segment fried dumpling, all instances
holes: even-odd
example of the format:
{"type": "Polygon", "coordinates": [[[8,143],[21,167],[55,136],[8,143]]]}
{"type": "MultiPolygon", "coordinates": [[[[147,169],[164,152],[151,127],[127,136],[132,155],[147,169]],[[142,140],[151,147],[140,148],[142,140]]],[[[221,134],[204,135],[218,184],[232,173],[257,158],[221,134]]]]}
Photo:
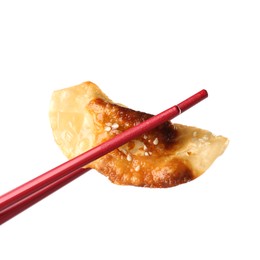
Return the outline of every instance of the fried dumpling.
{"type": "MultiPolygon", "coordinates": [[[[170,187],[190,181],[196,178],[206,171],[216,158],[223,153],[228,143],[228,139],[221,136],[215,136],[211,132],[194,127],[166,122],[153,130],[148,132],[100,158],[85,166],[95,169],[107,177],[114,183],[122,185],[130,185],[146,187],[170,187]]],[[[57,143],[65,155],[70,159],[94,147],[103,142],[153,116],[143,112],[136,111],[112,102],[93,82],[86,82],[79,85],[64,89],[55,91],[52,96],[49,115],[54,137],[57,143]]]]}

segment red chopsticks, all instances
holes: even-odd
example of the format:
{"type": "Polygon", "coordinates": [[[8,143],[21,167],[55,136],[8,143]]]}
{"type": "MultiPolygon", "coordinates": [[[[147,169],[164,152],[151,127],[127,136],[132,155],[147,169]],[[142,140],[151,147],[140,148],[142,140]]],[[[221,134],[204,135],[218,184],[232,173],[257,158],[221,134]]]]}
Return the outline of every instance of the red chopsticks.
{"type": "Polygon", "coordinates": [[[18,187],[8,192],[0,197],[0,225],[34,204],[60,188],[80,176],[88,170],[83,168],[82,167],[110,152],[131,140],[169,120],[170,120],[206,98],[208,94],[206,90],[202,90],[182,102],[147,120],[134,127],[131,128],[111,139],[70,160],[18,187]]]}

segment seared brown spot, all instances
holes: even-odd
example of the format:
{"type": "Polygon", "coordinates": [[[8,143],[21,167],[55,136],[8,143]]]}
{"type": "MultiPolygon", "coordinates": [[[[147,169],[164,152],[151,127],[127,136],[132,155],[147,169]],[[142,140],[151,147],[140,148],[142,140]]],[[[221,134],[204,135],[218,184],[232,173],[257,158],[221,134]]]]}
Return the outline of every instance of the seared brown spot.
{"type": "MultiPolygon", "coordinates": [[[[143,143],[142,148],[145,152],[140,155],[136,155],[129,152],[135,147],[134,139],[127,144],[125,153],[119,150],[115,150],[112,152],[95,161],[92,166],[110,179],[114,183],[119,184],[163,188],[175,186],[189,181],[193,179],[193,174],[187,165],[179,160],[171,157],[172,147],[176,145],[178,138],[178,133],[174,126],[171,122],[167,122],[137,138],[139,142],[143,143]]],[[[113,127],[106,123],[111,122],[118,125],[118,130],[122,131],[139,124],[152,116],[152,115],[144,113],[109,103],[101,99],[95,99],[90,102],[87,109],[92,113],[95,121],[95,125],[99,127],[101,132],[98,139],[101,142],[113,137],[113,130],[104,133],[104,127],[113,127]],[[101,114],[103,116],[96,116],[101,114]]]]}
{"type": "MultiPolygon", "coordinates": [[[[120,126],[120,130],[123,131],[136,125],[137,125],[153,116],[153,115],[137,111],[114,104],[109,103],[101,99],[94,99],[89,103],[88,108],[91,111],[96,115],[103,114],[103,116],[95,117],[99,124],[105,124],[105,122],[111,121],[112,117],[116,119],[116,123],[120,126]]],[[[148,132],[144,135],[139,137],[139,139],[144,141],[145,144],[149,143],[153,144],[154,139],[158,139],[160,145],[158,145],[159,149],[170,149],[176,138],[177,132],[173,126],[171,122],[165,122],[156,128],[148,132]]]]}
{"type": "Polygon", "coordinates": [[[115,118],[117,119],[117,123],[120,125],[126,122],[129,124],[123,126],[126,129],[139,124],[139,123],[144,121],[151,117],[152,115],[133,110],[128,108],[122,107],[116,104],[112,104],[105,101],[101,99],[94,99],[89,103],[88,108],[89,108],[96,113],[100,112],[104,113],[102,121],[106,120],[107,119],[111,120],[111,118],[115,118]]]}

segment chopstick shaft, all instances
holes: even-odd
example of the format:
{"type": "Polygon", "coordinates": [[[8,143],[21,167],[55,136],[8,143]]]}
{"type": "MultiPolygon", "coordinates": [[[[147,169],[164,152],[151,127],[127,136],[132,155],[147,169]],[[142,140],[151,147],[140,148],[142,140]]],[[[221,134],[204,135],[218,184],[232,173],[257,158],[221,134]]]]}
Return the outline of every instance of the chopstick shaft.
{"type": "Polygon", "coordinates": [[[12,204],[11,205],[0,212],[0,225],[17,215],[46,197],[63,187],[77,178],[81,176],[86,172],[90,170],[91,169],[85,168],[81,168],[69,174],[68,174],[47,186],[46,186],[32,194],[12,204]]]}
{"type": "Polygon", "coordinates": [[[50,184],[54,183],[66,175],[79,169],[102,156],[110,152],[131,140],[173,118],[205,99],[208,95],[206,90],[202,90],[182,102],[147,120],[127,130],[111,139],[68,161],[54,168],[24,184],[8,192],[0,197],[0,213],[4,212],[4,210],[11,207],[12,205],[41,190],[47,189],[50,184]]]}

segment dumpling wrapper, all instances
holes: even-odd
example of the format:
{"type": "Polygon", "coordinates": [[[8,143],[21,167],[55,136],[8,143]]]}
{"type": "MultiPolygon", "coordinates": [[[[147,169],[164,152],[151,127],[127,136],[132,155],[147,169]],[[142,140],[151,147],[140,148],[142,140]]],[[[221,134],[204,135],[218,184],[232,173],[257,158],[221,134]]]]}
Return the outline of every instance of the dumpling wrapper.
{"type": "MultiPolygon", "coordinates": [[[[163,188],[175,186],[193,180],[205,172],[215,160],[219,156],[223,153],[228,144],[228,139],[222,136],[215,136],[211,132],[194,127],[167,122],[153,130],[126,144],[85,166],[95,169],[107,177],[114,183],[122,185],[129,185],[158,188],[163,188]]],[[[55,91],[51,98],[49,117],[54,137],[56,142],[68,159],[70,159],[86,151],[111,138],[125,130],[136,125],[152,116],[149,114],[133,110],[123,106],[113,103],[93,82],[85,82],[79,85],[55,91]]]]}

